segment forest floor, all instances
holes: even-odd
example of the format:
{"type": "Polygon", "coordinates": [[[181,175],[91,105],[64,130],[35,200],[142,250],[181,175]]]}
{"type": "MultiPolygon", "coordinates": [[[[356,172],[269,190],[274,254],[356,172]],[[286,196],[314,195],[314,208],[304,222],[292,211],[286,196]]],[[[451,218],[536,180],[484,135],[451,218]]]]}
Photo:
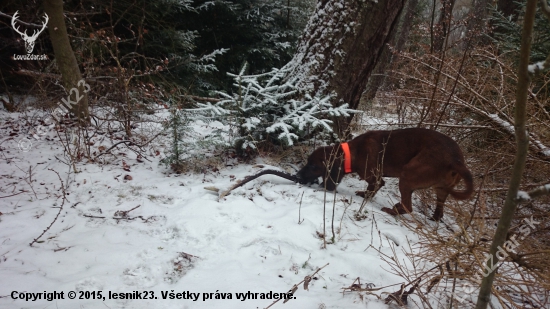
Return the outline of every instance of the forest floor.
{"type": "MultiPolygon", "coordinates": [[[[201,174],[173,174],[158,161],[164,156],[161,145],[151,143],[144,161],[123,145],[111,154],[103,156],[102,163],[87,163],[83,160],[75,164],[78,173],[70,173],[63,147],[55,132],[51,132],[22,151],[21,142],[29,129],[18,114],[0,112],[0,220],[0,308],[267,308],[275,299],[271,293],[287,293],[292,287],[317,271],[306,290],[301,283],[288,303],[277,302],[272,308],[387,308],[383,300],[391,293],[398,291],[404,279],[392,273],[388,260],[393,257],[410,266],[405,252],[410,252],[419,238],[402,224],[411,215],[395,218],[380,211],[381,207],[392,207],[399,199],[395,180],[387,179],[387,184],[366,206],[367,213],[362,221],[354,220],[354,214],[363,201],[353,193],[364,188],[366,184],[353,175],[345,177],[336,194],[325,192],[316,185],[303,186],[275,176],[264,176],[237,189],[220,201],[216,193],[203,189],[208,186],[227,188],[237,180],[265,168],[279,169],[266,163],[271,161],[260,157],[252,164],[237,164],[205,169],[201,174]],[[359,277],[363,287],[377,288],[394,285],[371,293],[343,291],[359,277]],[[334,229],[335,240],[323,249],[323,219],[326,224],[326,238],[329,243],[334,229]],[[52,292],[63,292],[63,299],[43,300],[52,292]],[[139,295],[142,299],[114,299],[139,295]],[[49,227],[47,231],[31,246],[32,242],[49,227]],[[77,299],[68,299],[72,290],[77,299]]],[[[105,135],[96,135],[91,146],[96,153],[116,142],[105,135]]],[[[205,134],[222,124],[194,124],[205,134]]],[[[416,211],[415,218],[429,225],[425,216],[416,211]]]]}

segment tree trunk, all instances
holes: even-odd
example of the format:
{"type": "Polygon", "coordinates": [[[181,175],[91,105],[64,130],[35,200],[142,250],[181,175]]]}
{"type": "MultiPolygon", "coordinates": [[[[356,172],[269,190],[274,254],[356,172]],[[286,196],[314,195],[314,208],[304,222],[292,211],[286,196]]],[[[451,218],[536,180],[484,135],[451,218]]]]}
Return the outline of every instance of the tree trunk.
{"type": "MultiPolygon", "coordinates": [[[[379,60],[374,72],[370,78],[362,98],[363,102],[368,102],[374,99],[378,90],[384,85],[387,78],[387,72],[393,60],[393,53],[387,45],[386,45],[379,60]]],[[[394,30],[390,36],[390,45],[394,47],[394,52],[401,52],[408,39],[409,34],[412,24],[418,0],[408,0],[406,13],[399,18],[401,20],[399,28],[394,30]]]]}
{"type": "Polygon", "coordinates": [[[492,287],[495,275],[498,268],[494,267],[499,260],[496,253],[503,245],[506,240],[517,205],[517,197],[520,183],[525,166],[529,143],[526,127],[526,105],[530,78],[528,70],[530,52],[537,0],[527,0],[526,10],[524,19],[518,73],[518,81],[516,93],[516,97],[514,123],[517,146],[515,161],[504,206],[497,227],[489,253],[492,257],[487,262],[487,267],[491,272],[483,278],[475,309],[486,309],[490,301],[492,287]]]}
{"type": "Polygon", "coordinates": [[[443,50],[445,45],[445,41],[448,35],[449,34],[455,0],[441,0],[442,8],[441,8],[439,20],[435,26],[435,36],[432,48],[434,52],[435,51],[439,52],[443,50]]]}
{"type": "MultiPolygon", "coordinates": [[[[488,13],[488,8],[489,4],[488,0],[475,0],[473,7],[473,13],[468,19],[466,27],[467,31],[466,37],[471,39],[470,46],[474,46],[478,44],[486,45],[489,43],[488,38],[483,35],[487,33],[488,13]]],[[[466,44],[463,45],[466,46],[466,44]]]]}
{"type": "MultiPolygon", "coordinates": [[[[296,54],[289,64],[290,71],[284,80],[297,86],[303,95],[323,97],[327,95],[333,95],[332,105],[337,106],[347,102],[352,109],[357,108],[368,81],[389,38],[397,23],[398,17],[406,0],[382,0],[374,1],[350,0],[341,2],[330,0],[319,0],[315,12],[310,19],[298,46],[296,54]]],[[[337,134],[342,137],[350,122],[352,117],[345,119],[339,119],[334,128],[337,134]]]]}
{"type": "Polygon", "coordinates": [[[420,0],[409,0],[407,7],[407,11],[403,18],[403,22],[401,28],[399,32],[398,37],[396,44],[396,51],[401,52],[408,41],[409,36],[411,28],[412,28],[415,15],[419,1],[420,0]]]}
{"type": "Polygon", "coordinates": [[[44,0],[44,10],[49,16],[48,30],[54,51],[56,63],[62,76],[62,83],[69,95],[69,105],[65,104],[73,115],[77,117],[81,123],[89,123],[88,98],[86,92],[85,83],[79,82],[82,78],[76,58],[70,44],[63,14],[63,0],[44,0]]]}

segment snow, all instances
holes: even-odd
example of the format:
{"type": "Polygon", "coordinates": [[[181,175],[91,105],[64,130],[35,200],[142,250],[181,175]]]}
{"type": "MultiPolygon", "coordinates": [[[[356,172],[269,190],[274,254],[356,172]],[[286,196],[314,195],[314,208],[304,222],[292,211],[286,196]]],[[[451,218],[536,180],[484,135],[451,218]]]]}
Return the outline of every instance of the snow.
{"type": "Polygon", "coordinates": [[[540,149],[540,153],[544,155],[545,156],[550,157],[550,147],[545,146],[543,143],[536,139],[533,139],[532,142],[540,149]]]}
{"type": "Polygon", "coordinates": [[[534,64],[528,65],[528,69],[529,73],[534,74],[539,71],[543,71],[545,69],[544,62],[545,61],[541,61],[534,64]]]}
{"type": "Polygon", "coordinates": [[[510,123],[506,121],[501,118],[496,114],[487,114],[488,117],[492,119],[495,123],[499,124],[500,126],[506,130],[511,134],[515,134],[515,130],[514,126],[510,123]]]}
{"type": "MultiPolygon", "coordinates": [[[[42,140],[35,140],[27,153],[18,149],[18,141],[26,135],[17,115],[0,112],[0,125],[4,138],[0,146],[0,197],[26,191],[0,200],[0,308],[265,308],[274,301],[269,299],[236,300],[236,293],[286,292],[320,267],[328,263],[309,285],[309,292],[299,287],[288,304],[277,303],[271,308],[319,308],[323,304],[328,308],[387,308],[373,296],[359,297],[356,291],[342,294],[342,288],[350,286],[355,278],[360,277],[362,283],[373,283],[376,288],[405,281],[387,271],[389,267],[371,246],[390,256],[393,243],[406,247],[408,241],[415,243],[416,237],[397,220],[379,210],[383,207],[389,207],[397,201],[396,184],[391,178],[368,206],[368,217],[362,221],[353,221],[351,211],[359,208],[361,200],[354,195],[354,191],[364,189],[365,183],[352,176],[347,176],[337,189],[335,210],[336,243],[322,250],[322,241],[316,234],[323,231],[324,192],[315,185],[309,188],[272,175],[259,178],[235,190],[219,203],[216,194],[206,190],[204,186],[229,187],[235,180],[260,171],[255,165],[241,164],[224,167],[217,171],[205,166],[205,174],[170,175],[152,150],[147,161],[137,162],[135,154],[122,146],[116,152],[117,156],[105,155],[105,164],[78,162],[76,166],[80,173],[67,175],[68,167],[62,162],[63,148],[53,134],[42,140]],[[153,292],[158,299],[126,300],[67,299],[68,291],[85,292],[102,291],[102,297],[112,293],[153,292]],[[32,293],[64,292],[65,299],[27,301],[10,297],[13,291],[32,293]],[[54,170],[58,172],[67,188],[67,199],[57,221],[31,248],[29,244],[51,224],[63,203],[59,180],[54,170]],[[201,293],[197,300],[177,299],[162,299],[162,293],[180,293],[201,293]],[[216,293],[231,293],[233,299],[215,299],[216,293]],[[204,293],[212,293],[213,299],[203,300],[204,293]],[[15,126],[20,130],[17,135],[9,136],[15,126]],[[352,201],[346,212],[345,198],[352,201]],[[123,159],[131,171],[123,170],[123,159]],[[131,175],[132,180],[124,180],[124,175],[131,175]],[[32,172],[31,183],[28,178],[29,168],[32,172]],[[304,222],[298,224],[298,213],[304,222]]],[[[333,194],[327,193],[327,239],[331,237],[330,229],[333,194]]],[[[401,247],[397,247],[398,258],[405,260],[401,247]]],[[[395,292],[398,288],[390,287],[377,292],[395,292]]],[[[200,132],[212,131],[201,124],[200,132]]],[[[275,168],[258,159],[265,168],[275,168]]],[[[97,142],[91,147],[96,150],[101,143],[97,142]]],[[[157,149],[162,146],[157,144],[150,147],[157,149]]],[[[422,221],[427,218],[416,213],[422,221]]]]}
{"type": "Polygon", "coordinates": [[[521,191],[518,191],[516,199],[520,201],[529,201],[531,198],[528,192],[523,191],[519,190],[521,191]]]}

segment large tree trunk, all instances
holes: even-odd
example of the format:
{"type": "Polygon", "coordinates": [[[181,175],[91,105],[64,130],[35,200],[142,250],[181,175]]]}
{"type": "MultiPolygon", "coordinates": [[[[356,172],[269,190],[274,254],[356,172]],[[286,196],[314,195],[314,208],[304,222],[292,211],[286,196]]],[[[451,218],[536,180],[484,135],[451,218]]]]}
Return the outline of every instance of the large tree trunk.
{"type": "Polygon", "coordinates": [[[69,95],[71,104],[68,107],[71,113],[79,119],[83,123],[89,123],[88,98],[86,92],[85,83],[79,82],[82,78],[76,58],[70,44],[63,14],[63,0],[44,0],[44,10],[49,16],[48,30],[54,51],[56,63],[62,76],[62,83],[69,95]],[[71,89],[76,88],[78,92],[71,89]]]}
{"type": "Polygon", "coordinates": [[[475,0],[473,6],[473,11],[470,17],[467,22],[466,29],[467,27],[467,32],[466,36],[471,40],[468,44],[473,45],[481,44],[482,45],[487,45],[489,42],[488,38],[483,35],[487,33],[487,27],[489,14],[488,10],[489,2],[488,0],[475,0]]]}
{"type": "Polygon", "coordinates": [[[400,24],[399,29],[395,29],[390,35],[390,41],[389,45],[393,47],[393,52],[387,45],[384,49],[376,67],[375,70],[369,80],[365,91],[362,98],[363,102],[368,102],[374,99],[379,89],[383,87],[386,83],[388,69],[393,61],[393,53],[395,52],[400,53],[408,39],[414,16],[418,0],[409,0],[406,6],[407,6],[406,12],[400,18],[400,24]]]}
{"type": "MultiPolygon", "coordinates": [[[[334,95],[332,105],[337,106],[343,103],[348,103],[351,108],[357,108],[362,94],[368,81],[389,38],[397,23],[398,17],[406,0],[382,0],[374,1],[352,0],[345,1],[319,0],[316,9],[307,26],[299,44],[296,54],[289,64],[291,69],[285,80],[298,86],[303,95],[319,96],[323,97],[330,94],[334,95]]],[[[341,137],[348,127],[351,117],[335,123],[334,129],[341,137]]]]}

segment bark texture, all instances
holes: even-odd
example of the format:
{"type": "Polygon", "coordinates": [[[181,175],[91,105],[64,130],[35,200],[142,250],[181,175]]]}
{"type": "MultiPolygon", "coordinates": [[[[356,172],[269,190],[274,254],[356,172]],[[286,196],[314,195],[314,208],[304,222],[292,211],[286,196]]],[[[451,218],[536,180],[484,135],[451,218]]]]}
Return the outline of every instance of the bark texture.
{"type": "MultiPolygon", "coordinates": [[[[319,0],[315,11],[307,25],[298,47],[296,54],[289,64],[291,68],[285,80],[299,87],[302,95],[318,96],[323,97],[330,94],[334,95],[332,103],[335,107],[347,102],[351,108],[357,108],[367,83],[394,28],[406,0],[380,0],[376,1],[360,0],[319,0]]],[[[352,116],[335,124],[334,130],[341,136],[347,128],[352,116]]]]}
{"type": "Polygon", "coordinates": [[[69,107],[69,111],[83,123],[89,123],[88,98],[85,88],[82,83],[78,84],[82,78],[77,61],[69,41],[68,35],[63,13],[63,0],[44,0],[44,10],[49,16],[48,30],[54,51],[56,63],[62,76],[62,82],[70,98],[70,102],[77,102],[69,107]],[[73,88],[78,90],[78,92],[74,91],[73,88]]]}

